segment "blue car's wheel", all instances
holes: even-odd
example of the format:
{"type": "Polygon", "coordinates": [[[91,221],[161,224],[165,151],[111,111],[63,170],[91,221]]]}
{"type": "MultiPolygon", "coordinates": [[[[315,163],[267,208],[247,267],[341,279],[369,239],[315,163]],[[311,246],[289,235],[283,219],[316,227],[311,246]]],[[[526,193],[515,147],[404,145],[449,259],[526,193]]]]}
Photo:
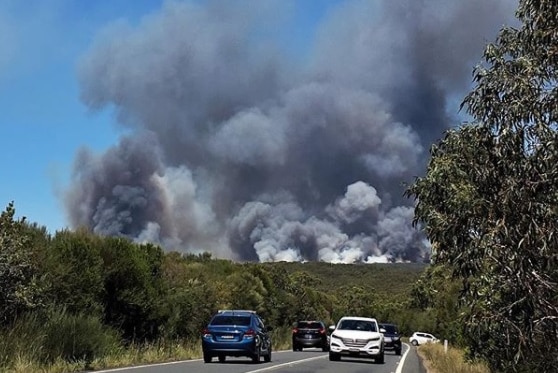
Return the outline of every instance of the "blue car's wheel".
{"type": "Polygon", "coordinates": [[[260,363],[260,359],[261,353],[260,347],[257,347],[255,352],[252,357],[253,364],[254,363],[260,363]]]}

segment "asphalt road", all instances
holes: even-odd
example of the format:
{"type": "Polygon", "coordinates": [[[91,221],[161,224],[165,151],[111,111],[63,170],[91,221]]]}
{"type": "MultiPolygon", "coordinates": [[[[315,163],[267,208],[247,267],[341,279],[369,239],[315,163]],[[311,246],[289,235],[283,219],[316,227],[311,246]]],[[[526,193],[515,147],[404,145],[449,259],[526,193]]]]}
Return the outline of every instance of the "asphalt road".
{"type": "Polygon", "coordinates": [[[266,363],[254,364],[247,358],[236,358],[228,357],[224,363],[219,363],[215,357],[212,363],[205,363],[201,360],[192,360],[162,364],[105,370],[96,372],[143,373],[182,373],[186,372],[197,373],[262,373],[266,372],[275,373],[363,373],[425,373],[421,367],[414,347],[404,344],[403,355],[398,357],[392,352],[385,352],[385,364],[377,364],[371,359],[367,359],[342,357],[341,361],[330,362],[327,354],[318,349],[307,349],[301,352],[283,351],[274,351],[272,357],[272,362],[266,363]]]}

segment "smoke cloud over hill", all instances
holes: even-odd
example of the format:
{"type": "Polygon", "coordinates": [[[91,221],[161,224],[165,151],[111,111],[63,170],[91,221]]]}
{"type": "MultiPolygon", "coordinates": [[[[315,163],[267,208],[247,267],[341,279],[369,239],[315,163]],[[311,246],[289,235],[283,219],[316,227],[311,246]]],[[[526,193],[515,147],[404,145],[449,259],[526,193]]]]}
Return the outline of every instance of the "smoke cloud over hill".
{"type": "Polygon", "coordinates": [[[449,127],[457,124],[456,110],[471,81],[471,68],[479,61],[486,42],[494,38],[499,27],[511,21],[517,2],[508,0],[430,1],[401,0],[343,2],[322,21],[311,46],[300,59],[292,56],[299,52],[287,49],[289,16],[296,2],[282,1],[243,2],[209,1],[205,3],[171,2],[136,26],[116,24],[106,29],[80,63],[79,75],[83,102],[92,109],[114,109],[119,124],[127,129],[118,144],[99,155],[85,148],[76,156],[74,174],[64,201],[73,226],[87,226],[98,234],[127,236],[141,242],[152,241],[170,250],[195,253],[209,250],[217,257],[257,261],[304,260],[336,262],[427,261],[431,249],[421,233],[411,227],[413,202],[402,197],[404,183],[423,173],[429,147],[449,127]]]}

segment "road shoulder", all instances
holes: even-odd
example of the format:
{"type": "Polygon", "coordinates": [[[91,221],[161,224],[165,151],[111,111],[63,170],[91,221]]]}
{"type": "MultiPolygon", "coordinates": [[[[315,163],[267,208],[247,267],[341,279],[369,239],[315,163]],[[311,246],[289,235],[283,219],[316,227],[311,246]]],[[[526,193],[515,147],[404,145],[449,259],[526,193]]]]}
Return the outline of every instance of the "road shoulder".
{"type": "Polygon", "coordinates": [[[404,362],[403,368],[401,373],[429,373],[423,364],[423,359],[419,355],[416,347],[409,345],[410,350],[404,362]]]}

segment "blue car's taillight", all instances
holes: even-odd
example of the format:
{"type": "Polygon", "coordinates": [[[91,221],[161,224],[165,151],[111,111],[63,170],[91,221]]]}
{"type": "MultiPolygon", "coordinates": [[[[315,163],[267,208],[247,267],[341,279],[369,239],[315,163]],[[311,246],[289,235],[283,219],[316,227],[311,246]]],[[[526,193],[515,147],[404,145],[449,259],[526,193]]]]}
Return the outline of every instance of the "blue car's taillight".
{"type": "Polygon", "coordinates": [[[244,333],[244,337],[245,339],[254,338],[256,334],[254,330],[253,329],[249,329],[244,333]]]}

